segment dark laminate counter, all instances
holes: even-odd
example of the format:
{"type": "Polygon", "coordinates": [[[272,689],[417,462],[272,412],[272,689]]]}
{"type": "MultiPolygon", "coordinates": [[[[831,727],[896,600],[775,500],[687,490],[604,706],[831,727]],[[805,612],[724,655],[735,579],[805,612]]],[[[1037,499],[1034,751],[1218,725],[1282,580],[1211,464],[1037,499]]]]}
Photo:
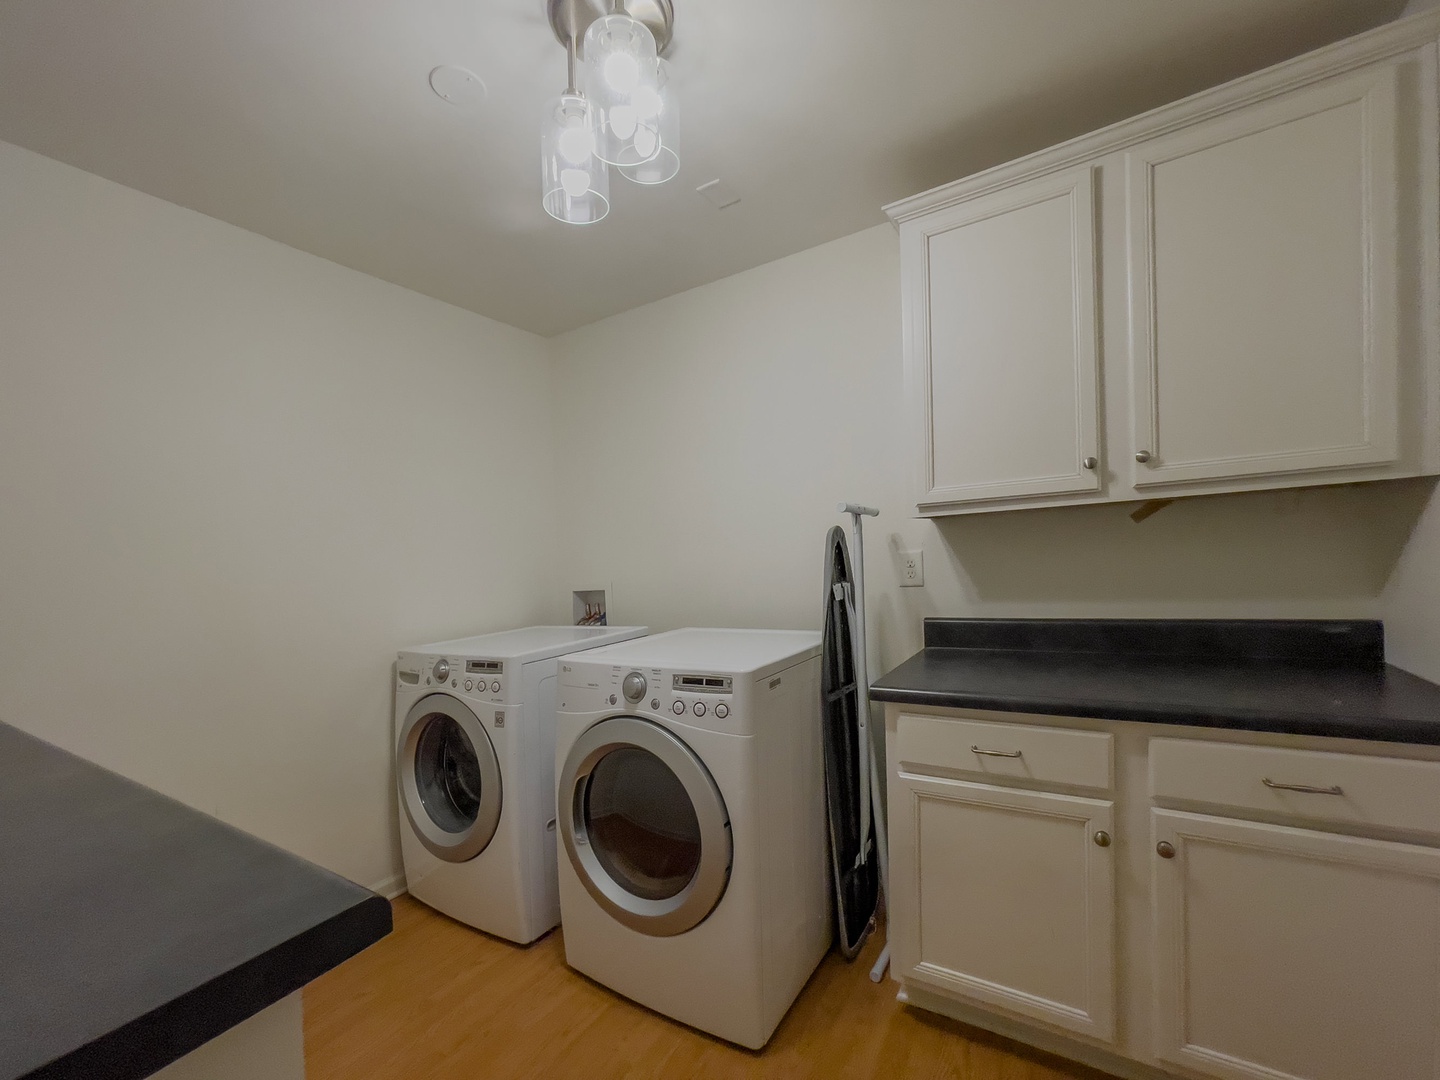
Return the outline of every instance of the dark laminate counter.
{"type": "Polygon", "coordinates": [[[874,700],[946,707],[1173,724],[1440,745],[1440,687],[1383,662],[1383,633],[1379,623],[1313,621],[968,620],[927,619],[924,650],[872,684],[874,700]]]}
{"type": "Polygon", "coordinates": [[[143,1078],[298,989],[390,932],[391,910],[385,899],[238,830],[0,723],[0,1080],[82,1077],[91,1080],[143,1078]]]}

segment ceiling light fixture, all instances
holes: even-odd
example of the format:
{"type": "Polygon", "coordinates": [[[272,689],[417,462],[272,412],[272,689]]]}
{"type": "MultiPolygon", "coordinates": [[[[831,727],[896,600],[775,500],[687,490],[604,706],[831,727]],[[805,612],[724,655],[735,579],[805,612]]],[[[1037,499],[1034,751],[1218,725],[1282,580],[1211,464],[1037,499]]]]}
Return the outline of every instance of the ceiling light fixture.
{"type": "Polygon", "coordinates": [[[673,24],[672,0],[546,0],[548,18],[558,40],[567,48],[570,84],[547,114],[542,139],[542,187],[545,210],[561,221],[584,224],[600,220],[608,211],[608,165],[616,166],[626,178],[643,185],[661,184],[679,173],[678,110],[668,63],[659,57],[670,43],[673,24]],[[582,79],[577,83],[576,70],[583,49],[582,79]]]}
{"type": "Polygon", "coordinates": [[[619,10],[593,21],[584,36],[584,88],[593,108],[597,153],[612,166],[638,165],[653,158],[659,149],[658,118],[658,54],[653,34],[644,24],[629,16],[620,5],[619,10]]]}
{"type": "Polygon", "coordinates": [[[557,220],[572,224],[591,224],[602,220],[609,212],[609,169],[595,151],[594,124],[590,103],[576,87],[576,42],[573,36],[567,41],[568,83],[566,90],[549,104],[542,133],[542,188],[544,210],[557,220]]]}
{"type": "Polygon", "coordinates": [[[651,128],[648,124],[649,118],[654,117],[654,152],[644,161],[638,164],[618,163],[619,170],[623,176],[639,184],[654,185],[664,183],[678,174],[680,164],[678,135],[679,131],[678,105],[670,81],[670,66],[667,60],[660,58],[657,64],[658,81],[653,95],[637,94],[636,107],[641,118],[647,125],[638,130],[634,140],[638,151],[648,149],[644,141],[651,128]]]}

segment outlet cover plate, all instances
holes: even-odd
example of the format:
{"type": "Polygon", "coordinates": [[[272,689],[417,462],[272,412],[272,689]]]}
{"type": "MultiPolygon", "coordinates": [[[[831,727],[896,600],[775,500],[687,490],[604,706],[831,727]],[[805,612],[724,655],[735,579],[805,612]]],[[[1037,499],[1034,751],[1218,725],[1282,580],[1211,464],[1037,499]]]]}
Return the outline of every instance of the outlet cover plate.
{"type": "Polygon", "coordinates": [[[924,585],[923,551],[918,550],[900,552],[900,579],[899,583],[901,587],[920,587],[924,585]]]}

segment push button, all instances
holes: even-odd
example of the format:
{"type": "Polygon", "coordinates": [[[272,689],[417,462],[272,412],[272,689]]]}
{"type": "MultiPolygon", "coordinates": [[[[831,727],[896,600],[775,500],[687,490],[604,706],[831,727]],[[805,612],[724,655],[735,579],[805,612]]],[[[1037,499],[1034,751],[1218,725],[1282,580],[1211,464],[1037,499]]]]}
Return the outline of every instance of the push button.
{"type": "Polygon", "coordinates": [[[495,693],[499,693],[501,689],[501,683],[497,680],[492,682],[490,687],[491,691],[495,693]]]}
{"type": "Polygon", "coordinates": [[[472,679],[467,678],[464,684],[464,688],[468,691],[472,691],[474,683],[472,679]]]}
{"type": "Polygon", "coordinates": [[[683,715],[685,711],[685,705],[683,701],[676,700],[671,708],[675,715],[683,715]]]}
{"type": "Polygon", "coordinates": [[[704,703],[697,701],[693,707],[693,712],[696,717],[704,716],[706,712],[706,707],[704,703]]]}
{"type": "Polygon", "coordinates": [[[727,705],[723,703],[718,703],[715,707],[715,714],[717,718],[724,719],[729,716],[729,709],[727,705]]]}

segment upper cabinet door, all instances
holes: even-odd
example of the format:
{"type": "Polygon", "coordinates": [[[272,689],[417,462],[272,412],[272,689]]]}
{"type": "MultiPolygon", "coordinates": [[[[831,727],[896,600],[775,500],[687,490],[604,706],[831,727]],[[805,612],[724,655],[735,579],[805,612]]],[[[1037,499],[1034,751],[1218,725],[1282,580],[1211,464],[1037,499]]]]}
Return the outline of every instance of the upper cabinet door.
{"type": "Polygon", "coordinates": [[[1126,160],[1135,487],[1288,474],[1394,462],[1399,456],[1398,250],[1397,65],[1383,63],[1197,123],[1130,148],[1126,160]]]}
{"type": "Polygon", "coordinates": [[[950,504],[1098,491],[1101,473],[1097,428],[1098,398],[1094,181],[1089,166],[1021,183],[905,223],[902,230],[904,290],[907,306],[905,355],[912,417],[920,435],[919,506],[922,512],[950,504]]]}

